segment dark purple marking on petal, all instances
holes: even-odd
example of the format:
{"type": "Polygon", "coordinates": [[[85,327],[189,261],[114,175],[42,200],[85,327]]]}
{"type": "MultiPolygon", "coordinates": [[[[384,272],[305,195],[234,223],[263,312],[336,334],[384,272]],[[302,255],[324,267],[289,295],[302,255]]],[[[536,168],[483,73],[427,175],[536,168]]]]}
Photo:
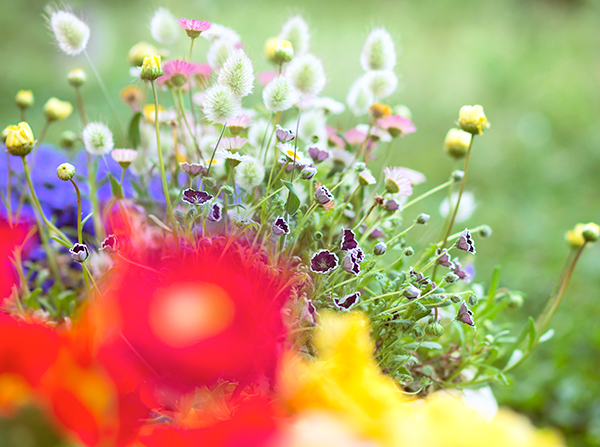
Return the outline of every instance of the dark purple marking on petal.
{"type": "Polygon", "coordinates": [[[351,294],[347,295],[340,299],[334,299],[334,304],[338,309],[343,310],[348,310],[354,306],[358,301],[361,295],[360,290],[351,294]]]}
{"type": "Polygon", "coordinates": [[[340,250],[347,251],[358,247],[358,243],[356,240],[354,231],[352,229],[348,229],[342,228],[341,237],[339,246],[340,250]]]}
{"type": "Polygon", "coordinates": [[[329,272],[337,268],[339,261],[337,255],[329,251],[324,249],[314,254],[311,259],[311,263],[310,268],[312,272],[324,274],[329,272]]]}
{"type": "Polygon", "coordinates": [[[284,217],[280,216],[275,219],[275,221],[272,226],[272,231],[276,236],[286,235],[290,233],[290,229],[288,224],[284,218],[284,217]]]}
{"type": "Polygon", "coordinates": [[[187,203],[195,206],[202,205],[211,200],[214,197],[204,191],[198,191],[191,188],[187,188],[189,189],[184,190],[182,200],[187,203]]]}
{"type": "Polygon", "coordinates": [[[461,234],[457,243],[457,247],[462,250],[472,254],[476,253],[474,242],[472,238],[471,234],[467,228],[461,234]]]}
{"type": "Polygon", "coordinates": [[[473,311],[469,310],[465,301],[463,301],[460,306],[456,319],[461,322],[475,328],[476,327],[473,318],[473,311]]]}

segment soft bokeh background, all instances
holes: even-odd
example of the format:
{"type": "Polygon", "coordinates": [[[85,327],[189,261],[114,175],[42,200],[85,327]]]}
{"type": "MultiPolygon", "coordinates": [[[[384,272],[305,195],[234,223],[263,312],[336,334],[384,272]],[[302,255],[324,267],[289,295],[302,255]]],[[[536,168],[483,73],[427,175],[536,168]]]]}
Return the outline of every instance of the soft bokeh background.
{"type": "MultiPolygon", "coordinates": [[[[475,142],[467,189],[474,193],[479,207],[467,225],[487,223],[495,230],[491,239],[477,240],[477,279],[487,285],[494,265],[502,265],[502,284],[526,293],[525,306],[510,316],[523,325],[527,315],[539,312],[554,286],[568,250],[562,236],[577,222],[600,221],[600,3],[592,0],[305,0],[301,2],[221,0],[174,0],[156,1],[106,0],[96,2],[75,0],[69,3],[88,20],[92,33],[88,49],[116,102],[119,90],[131,81],[126,60],[127,50],[141,39],[154,43],[147,26],[155,7],[166,6],[177,16],[210,20],[238,30],[258,71],[270,68],[262,53],[265,39],[278,33],[286,18],[300,12],[312,28],[311,50],[324,61],[329,80],[324,94],[344,101],[351,82],[362,73],[358,59],[365,37],[373,26],[386,26],[402,49],[396,70],[404,87],[388,102],[410,106],[418,131],[395,146],[395,162],[426,172],[429,187],[445,181],[453,165],[441,150],[442,142],[463,104],[482,103],[493,127],[475,142]]],[[[595,246],[585,252],[567,295],[552,324],[557,335],[515,372],[512,389],[494,389],[501,402],[529,414],[537,424],[560,426],[573,446],[600,445],[600,246],[595,246]]],[[[91,118],[111,118],[84,56],[69,58],[54,49],[42,17],[45,0],[3,0],[0,21],[0,52],[4,66],[0,73],[0,128],[19,120],[12,100],[18,89],[34,89],[36,108],[30,115],[35,132],[42,124],[41,106],[51,95],[75,102],[65,76],[72,68],[84,68],[90,80],[83,89],[91,118]]],[[[75,113],[70,119],[52,126],[47,140],[56,142],[63,129],[79,130],[75,113]]],[[[432,225],[441,220],[437,211],[440,195],[424,203],[422,210],[433,215],[432,225]]],[[[187,51],[189,41],[183,36],[170,51],[176,56],[187,51]]],[[[208,44],[200,38],[194,50],[198,60],[204,57],[208,44]]],[[[356,122],[348,113],[336,119],[345,124],[356,122]]],[[[118,104],[119,111],[126,117],[126,107],[118,104]]]]}

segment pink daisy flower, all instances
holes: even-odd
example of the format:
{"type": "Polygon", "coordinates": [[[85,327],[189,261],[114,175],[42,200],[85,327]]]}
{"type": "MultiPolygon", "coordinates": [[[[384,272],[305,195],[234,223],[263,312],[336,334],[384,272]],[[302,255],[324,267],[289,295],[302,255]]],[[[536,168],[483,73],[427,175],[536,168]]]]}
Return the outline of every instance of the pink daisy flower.
{"type": "Polygon", "coordinates": [[[233,152],[237,151],[244,146],[248,139],[241,137],[226,137],[222,139],[219,147],[225,150],[228,150],[233,152]]]}
{"type": "Polygon", "coordinates": [[[194,70],[194,75],[199,77],[204,81],[208,82],[210,79],[212,71],[211,66],[205,63],[191,63],[192,66],[193,64],[194,70]]]}
{"type": "Polygon", "coordinates": [[[190,20],[183,17],[177,20],[177,21],[181,27],[185,30],[188,36],[193,39],[197,38],[202,32],[207,30],[211,27],[211,23],[207,21],[199,21],[194,19],[190,20]]]}
{"type": "Polygon", "coordinates": [[[164,75],[158,78],[159,83],[177,87],[182,87],[187,81],[189,77],[195,74],[196,69],[195,64],[185,61],[176,59],[166,62],[162,67],[164,75]]]}
{"type": "Polygon", "coordinates": [[[377,122],[380,127],[385,130],[389,132],[392,137],[403,136],[407,134],[415,132],[416,128],[413,122],[409,118],[405,118],[399,115],[394,115],[379,119],[377,122]]]}
{"type": "Polygon", "coordinates": [[[413,185],[417,185],[423,183],[426,179],[425,175],[417,171],[404,167],[394,167],[400,175],[408,179],[413,185]]]}
{"type": "Polygon", "coordinates": [[[326,129],[328,137],[328,141],[331,146],[333,146],[341,148],[345,148],[346,144],[344,140],[338,135],[337,134],[338,130],[333,127],[329,125],[326,125],[326,129]]]}
{"type": "Polygon", "coordinates": [[[349,144],[354,145],[362,144],[366,138],[367,134],[363,132],[356,128],[353,128],[348,130],[345,134],[346,139],[349,144]]]}
{"type": "Polygon", "coordinates": [[[274,71],[264,71],[260,73],[259,73],[257,77],[258,82],[264,87],[267,85],[278,76],[278,73],[274,71]]]}
{"type": "Polygon", "coordinates": [[[241,115],[232,119],[227,122],[227,126],[232,134],[236,136],[244,129],[250,126],[252,119],[247,116],[241,115]]]}

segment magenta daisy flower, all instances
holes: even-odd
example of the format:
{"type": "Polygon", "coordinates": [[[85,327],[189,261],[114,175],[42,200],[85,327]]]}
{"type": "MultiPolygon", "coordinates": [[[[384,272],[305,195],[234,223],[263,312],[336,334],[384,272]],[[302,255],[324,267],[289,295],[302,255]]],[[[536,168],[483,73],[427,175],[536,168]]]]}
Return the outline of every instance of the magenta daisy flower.
{"type": "Polygon", "coordinates": [[[191,63],[192,66],[193,64],[194,70],[193,75],[197,76],[203,80],[203,81],[208,82],[210,79],[212,71],[211,66],[205,63],[191,63]]]}
{"type": "Polygon", "coordinates": [[[415,132],[416,128],[413,122],[409,118],[405,118],[401,116],[397,115],[393,115],[379,119],[377,123],[381,128],[387,131],[392,137],[403,136],[407,134],[415,132]]]}
{"type": "Polygon", "coordinates": [[[196,69],[195,64],[185,61],[176,59],[166,62],[162,67],[164,75],[158,78],[159,83],[176,87],[181,87],[185,85],[189,77],[195,74],[196,69]]]}
{"type": "Polygon", "coordinates": [[[207,30],[211,27],[211,23],[207,21],[201,21],[193,19],[191,20],[182,17],[182,18],[178,19],[177,21],[181,27],[185,30],[188,36],[193,39],[197,38],[202,32],[207,30]]]}

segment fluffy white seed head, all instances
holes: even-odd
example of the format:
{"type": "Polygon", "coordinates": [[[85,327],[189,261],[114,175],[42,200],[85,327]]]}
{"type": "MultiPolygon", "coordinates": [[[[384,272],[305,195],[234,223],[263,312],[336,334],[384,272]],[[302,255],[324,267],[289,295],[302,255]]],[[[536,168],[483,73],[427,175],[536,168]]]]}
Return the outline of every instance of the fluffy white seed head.
{"type": "Polygon", "coordinates": [[[242,161],[235,170],[235,178],[237,185],[238,185],[248,191],[262,183],[265,175],[265,170],[261,163],[256,158],[249,156],[244,156],[242,161]]]}
{"type": "Polygon", "coordinates": [[[229,87],[219,84],[217,84],[206,91],[203,101],[203,111],[209,121],[215,123],[225,124],[229,119],[233,118],[239,114],[241,109],[241,105],[239,97],[233,93],[229,87]]]}
{"type": "Polygon", "coordinates": [[[63,10],[54,10],[48,9],[48,23],[54,35],[56,41],[60,49],[65,53],[71,56],[77,55],[85,50],[90,36],[90,30],[87,24],[81,20],[71,12],[63,10]]]}
{"type": "Polygon", "coordinates": [[[295,55],[300,55],[309,50],[310,34],[309,27],[301,16],[294,16],[285,23],[279,36],[279,40],[286,40],[291,42],[295,55]]]}
{"type": "Polygon", "coordinates": [[[221,69],[226,60],[235,52],[235,43],[227,39],[218,39],[213,42],[209,48],[207,55],[207,61],[210,66],[214,71],[218,73],[221,69]]]}
{"type": "Polygon", "coordinates": [[[369,89],[367,84],[363,76],[354,82],[349,91],[346,101],[350,109],[355,116],[361,116],[367,113],[374,100],[373,95],[369,89]]]}
{"type": "Polygon", "coordinates": [[[113,136],[109,128],[106,124],[98,122],[93,122],[86,125],[83,131],[83,139],[86,150],[90,153],[96,155],[102,155],[112,151],[114,145],[113,136]]]}
{"type": "Polygon", "coordinates": [[[368,36],[361,54],[360,61],[362,66],[365,71],[378,70],[392,70],[396,64],[396,55],[394,43],[389,33],[383,28],[376,28],[368,36]]]}
{"type": "Polygon", "coordinates": [[[202,32],[201,36],[207,40],[213,42],[211,41],[221,40],[221,39],[230,41],[234,44],[241,42],[240,36],[233,30],[220,24],[212,23],[210,28],[207,30],[202,32]]]}
{"type": "Polygon", "coordinates": [[[326,78],[323,66],[320,59],[309,53],[295,57],[289,64],[286,73],[292,84],[296,89],[304,94],[313,95],[318,95],[323,89],[326,83],[326,78]]]}
{"type": "Polygon", "coordinates": [[[243,50],[239,49],[234,51],[224,63],[219,73],[218,82],[229,87],[234,94],[241,98],[246,96],[251,93],[253,89],[254,75],[252,62],[244,52],[243,50]]]}
{"type": "Polygon", "coordinates": [[[385,70],[368,71],[363,77],[368,89],[378,100],[389,96],[396,90],[398,83],[398,79],[394,72],[385,70]]]}
{"type": "Polygon", "coordinates": [[[169,45],[178,40],[181,34],[181,28],[177,22],[176,19],[169,10],[163,7],[159,7],[156,11],[151,21],[150,26],[151,34],[156,41],[160,43],[169,45]]]}
{"type": "Polygon", "coordinates": [[[298,100],[298,93],[287,78],[283,76],[279,76],[268,84],[263,91],[263,100],[267,109],[273,112],[278,112],[287,110],[293,106],[298,100]]]}

